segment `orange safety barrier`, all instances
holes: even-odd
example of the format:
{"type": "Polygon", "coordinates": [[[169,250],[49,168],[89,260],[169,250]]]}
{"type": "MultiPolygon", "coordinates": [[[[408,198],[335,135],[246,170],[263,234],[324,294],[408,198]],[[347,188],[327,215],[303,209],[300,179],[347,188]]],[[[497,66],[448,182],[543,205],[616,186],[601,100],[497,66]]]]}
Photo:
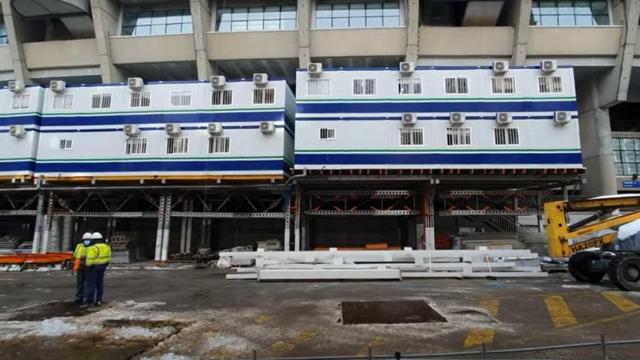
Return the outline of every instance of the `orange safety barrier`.
{"type": "Polygon", "coordinates": [[[0,264],[22,264],[26,263],[35,264],[51,264],[62,263],[69,260],[73,258],[73,252],[49,252],[41,254],[26,253],[22,253],[0,254],[0,264]]]}

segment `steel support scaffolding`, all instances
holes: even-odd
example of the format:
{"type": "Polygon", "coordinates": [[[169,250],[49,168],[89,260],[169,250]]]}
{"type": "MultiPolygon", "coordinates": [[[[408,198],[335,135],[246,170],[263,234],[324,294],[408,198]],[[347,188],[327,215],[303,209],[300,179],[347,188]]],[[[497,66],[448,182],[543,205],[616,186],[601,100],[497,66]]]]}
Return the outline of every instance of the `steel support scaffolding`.
{"type": "Polygon", "coordinates": [[[503,215],[507,216],[528,215],[539,215],[541,211],[540,205],[543,198],[549,195],[549,191],[451,191],[440,195],[444,210],[440,211],[439,216],[458,216],[481,215],[503,215]]]}

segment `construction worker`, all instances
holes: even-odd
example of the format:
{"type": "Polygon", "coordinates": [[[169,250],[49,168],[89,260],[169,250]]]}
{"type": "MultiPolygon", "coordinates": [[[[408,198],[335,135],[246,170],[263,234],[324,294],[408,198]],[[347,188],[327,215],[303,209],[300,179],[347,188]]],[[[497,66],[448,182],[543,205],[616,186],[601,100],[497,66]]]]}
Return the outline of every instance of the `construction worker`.
{"type": "Polygon", "coordinates": [[[98,306],[102,305],[102,301],[104,289],[104,273],[111,259],[111,249],[100,233],[96,232],[92,234],[91,239],[92,243],[87,252],[87,261],[86,261],[88,268],[87,285],[85,290],[84,303],[85,306],[98,306]]]}
{"type": "Polygon", "coordinates": [[[82,239],[76,246],[73,255],[73,264],[72,271],[76,273],[76,287],[75,298],[74,303],[78,304],[82,304],[84,295],[86,276],[86,271],[85,267],[86,265],[87,247],[90,245],[92,234],[88,232],[83,234],[82,239]]]}

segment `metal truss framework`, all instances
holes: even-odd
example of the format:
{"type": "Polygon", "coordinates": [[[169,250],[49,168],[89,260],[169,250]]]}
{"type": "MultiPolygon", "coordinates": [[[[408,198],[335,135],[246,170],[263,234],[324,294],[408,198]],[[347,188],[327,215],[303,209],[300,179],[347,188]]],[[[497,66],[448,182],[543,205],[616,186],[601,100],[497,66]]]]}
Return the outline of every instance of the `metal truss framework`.
{"type": "Polygon", "coordinates": [[[439,199],[442,203],[443,210],[439,212],[439,216],[502,215],[507,216],[530,215],[540,215],[542,210],[543,199],[551,194],[549,191],[463,191],[457,190],[439,194],[439,199]]]}

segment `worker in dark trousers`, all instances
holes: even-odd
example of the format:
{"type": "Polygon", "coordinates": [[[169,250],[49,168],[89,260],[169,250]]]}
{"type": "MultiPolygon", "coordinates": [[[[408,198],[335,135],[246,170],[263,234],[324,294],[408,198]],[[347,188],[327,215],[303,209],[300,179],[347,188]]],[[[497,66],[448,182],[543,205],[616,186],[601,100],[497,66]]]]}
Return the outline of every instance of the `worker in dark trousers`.
{"type": "Polygon", "coordinates": [[[111,259],[111,248],[105,241],[101,234],[96,232],[92,234],[91,239],[92,243],[87,252],[87,265],[89,266],[89,270],[87,280],[87,286],[84,299],[84,306],[98,306],[102,305],[104,289],[104,275],[105,271],[108,266],[111,259]]]}
{"type": "Polygon", "coordinates": [[[82,239],[76,246],[73,255],[73,264],[72,271],[76,272],[76,284],[75,299],[74,303],[79,304],[83,303],[84,294],[86,277],[86,270],[85,268],[86,264],[87,248],[91,241],[92,234],[88,232],[83,234],[82,239]]]}

